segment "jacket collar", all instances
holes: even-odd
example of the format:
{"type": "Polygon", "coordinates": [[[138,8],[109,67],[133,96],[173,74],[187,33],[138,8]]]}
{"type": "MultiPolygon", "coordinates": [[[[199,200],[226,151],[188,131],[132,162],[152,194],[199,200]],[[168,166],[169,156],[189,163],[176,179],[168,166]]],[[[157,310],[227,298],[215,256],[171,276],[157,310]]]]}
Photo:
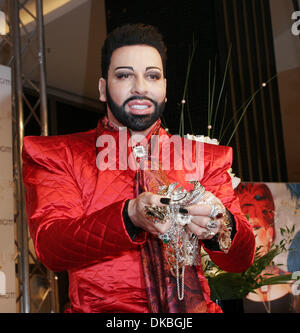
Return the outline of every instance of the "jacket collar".
{"type": "MultiPolygon", "coordinates": [[[[118,134],[121,129],[111,122],[106,115],[101,119],[99,121],[96,129],[97,137],[101,135],[108,134],[115,136],[118,135],[118,134]]],[[[148,142],[150,139],[152,135],[157,135],[166,134],[165,130],[161,127],[161,121],[162,120],[158,119],[147,135],[143,141],[144,141],[148,142]]],[[[127,139],[131,138],[130,137],[130,132],[127,127],[123,127],[122,129],[127,130],[127,139]]]]}

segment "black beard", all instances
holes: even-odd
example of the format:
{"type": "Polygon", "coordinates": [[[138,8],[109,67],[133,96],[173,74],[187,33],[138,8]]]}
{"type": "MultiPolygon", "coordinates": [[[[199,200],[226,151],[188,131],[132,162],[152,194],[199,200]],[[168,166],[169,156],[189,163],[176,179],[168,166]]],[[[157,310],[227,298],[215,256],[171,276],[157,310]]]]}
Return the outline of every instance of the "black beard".
{"type": "Polygon", "coordinates": [[[165,106],[165,101],[159,104],[155,101],[147,97],[143,96],[133,96],[129,98],[120,106],[115,103],[111,97],[107,86],[106,91],[107,103],[112,113],[117,120],[126,127],[134,131],[143,131],[147,129],[153,125],[161,116],[164,110],[165,106]],[[125,106],[128,102],[132,100],[136,100],[137,99],[148,100],[152,102],[154,106],[154,112],[150,114],[144,115],[134,115],[129,113],[125,111],[125,106]]]}

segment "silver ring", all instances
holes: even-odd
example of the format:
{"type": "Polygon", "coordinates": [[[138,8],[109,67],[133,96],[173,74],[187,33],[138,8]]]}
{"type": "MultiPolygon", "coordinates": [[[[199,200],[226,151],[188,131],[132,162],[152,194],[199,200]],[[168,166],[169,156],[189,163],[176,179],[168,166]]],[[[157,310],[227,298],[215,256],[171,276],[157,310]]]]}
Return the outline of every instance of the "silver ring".
{"type": "Polygon", "coordinates": [[[178,192],[180,193],[172,194],[171,199],[172,202],[177,202],[182,200],[185,199],[186,195],[187,197],[187,193],[185,192],[178,192]]]}
{"type": "Polygon", "coordinates": [[[182,226],[190,224],[192,219],[192,215],[184,215],[179,213],[176,215],[177,223],[182,226]]]}
{"type": "Polygon", "coordinates": [[[170,242],[170,238],[168,234],[169,233],[165,233],[163,234],[159,234],[158,237],[160,239],[166,244],[170,242]]]}
{"type": "Polygon", "coordinates": [[[206,226],[207,229],[214,229],[218,227],[219,223],[217,220],[212,220],[208,222],[206,226]]]}
{"type": "Polygon", "coordinates": [[[212,206],[211,204],[211,211],[209,215],[209,217],[211,217],[213,219],[219,218],[223,217],[223,211],[220,207],[220,205],[213,204],[212,206]]]}
{"type": "Polygon", "coordinates": [[[201,236],[204,238],[209,238],[216,235],[217,234],[213,232],[208,230],[209,231],[207,231],[201,236]]]}

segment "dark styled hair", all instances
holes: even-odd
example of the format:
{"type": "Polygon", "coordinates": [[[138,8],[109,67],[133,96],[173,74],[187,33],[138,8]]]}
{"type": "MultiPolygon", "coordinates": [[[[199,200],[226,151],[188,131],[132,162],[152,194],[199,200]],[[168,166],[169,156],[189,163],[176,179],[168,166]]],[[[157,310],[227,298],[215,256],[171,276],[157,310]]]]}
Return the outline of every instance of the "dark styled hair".
{"type": "Polygon", "coordinates": [[[166,67],[167,49],[162,36],[158,29],[151,25],[147,25],[139,23],[137,24],[127,24],[119,27],[113,30],[107,37],[102,48],[102,61],[101,65],[102,69],[102,77],[107,79],[108,71],[111,59],[112,53],[117,49],[124,46],[135,45],[146,45],[151,46],[157,49],[160,54],[162,61],[163,65],[164,75],[166,75],[166,67]]]}

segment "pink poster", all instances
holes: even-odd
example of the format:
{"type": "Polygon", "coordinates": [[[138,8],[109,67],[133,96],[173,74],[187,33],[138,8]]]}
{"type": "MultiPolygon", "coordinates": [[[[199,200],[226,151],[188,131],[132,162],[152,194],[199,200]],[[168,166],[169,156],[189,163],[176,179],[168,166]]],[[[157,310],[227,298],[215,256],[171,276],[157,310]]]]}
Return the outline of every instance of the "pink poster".
{"type": "MultiPolygon", "coordinates": [[[[300,275],[300,184],[284,183],[241,183],[236,190],[240,200],[242,210],[247,217],[253,228],[256,238],[256,244],[260,249],[261,253],[266,253],[270,250],[272,243],[279,244],[290,235],[290,241],[287,249],[274,258],[273,263],[266,267],[262,273],[266,276],[283,275],[291,273],[295,279],[300,275]]],[[[300,280],[285,284],[281,284],[265,285],[248,294],[244,300],[244,313],[300,313],[300,280]]]]}

